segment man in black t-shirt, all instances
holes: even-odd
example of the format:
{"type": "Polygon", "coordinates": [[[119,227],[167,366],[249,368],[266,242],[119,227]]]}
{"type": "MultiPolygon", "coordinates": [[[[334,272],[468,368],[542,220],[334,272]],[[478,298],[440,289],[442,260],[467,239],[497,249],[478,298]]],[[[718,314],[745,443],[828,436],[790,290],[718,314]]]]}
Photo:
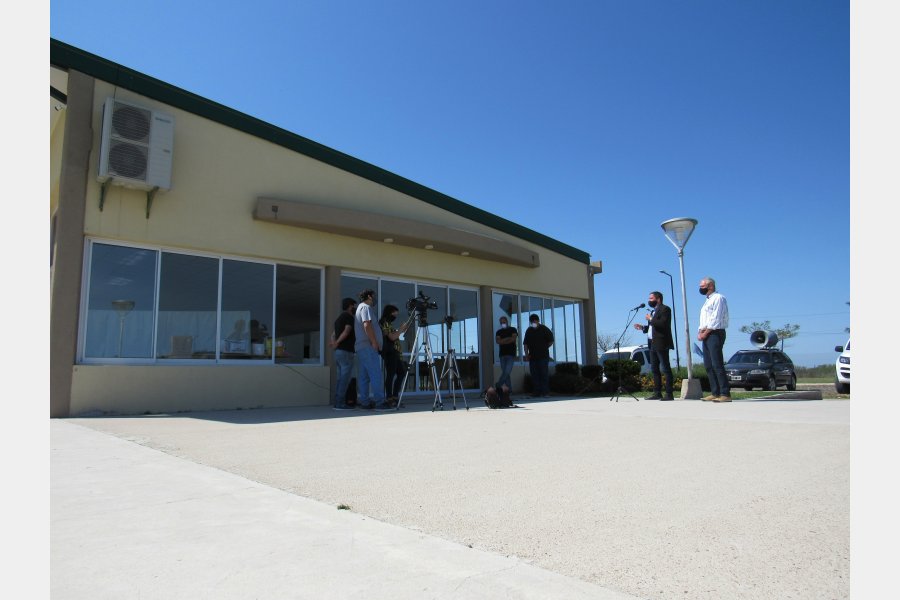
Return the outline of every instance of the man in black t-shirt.
{"type": "Polygon", "coordinates": [[[540,317],[536,314],[531,314],[529,318],[529,328],[524,335],[523,344],[525,352],[525,360],[529,361],[531,378],[533,383],[533,397],[549,397],[549,369],[550,349],[554,342],[554,336],[549,328],[540,323],[540,317]]]}
{"type": "Polygon", "coordinates": [[[504,384],[511,389],[512,387],[510,376],[517,353],[517,329],[509,326],[508,318],[502,315],[499,320],[501,328],[496,331],[495,337],[499,350],[499,358],[501,369],[501,374],[494,387],[499,391],[504,384]]]}
{"type": "Polygon", "coordinates": [[[355,351],[354,315],[357,303],[350,297],[342,299],[342,311],[334,323],[334,330],[330,344],[335,350],[334,354],[337,373],[337,383],[334,398],[334,408],[338,410],[352,409],[346,402],[346,395],[353,366],[355,351]]]}

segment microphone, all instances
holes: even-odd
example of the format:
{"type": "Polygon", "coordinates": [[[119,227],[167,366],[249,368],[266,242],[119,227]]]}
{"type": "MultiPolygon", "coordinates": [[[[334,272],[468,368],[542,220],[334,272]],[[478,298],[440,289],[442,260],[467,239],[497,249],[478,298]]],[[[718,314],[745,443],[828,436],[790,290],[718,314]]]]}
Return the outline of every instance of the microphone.
{"type": "Polygon", "coordinates": [[[637,306],[630,310],[635,310],[635,311],[645,307],[646,305],[645,303],[641,303],[641,304],[637,306]]]}

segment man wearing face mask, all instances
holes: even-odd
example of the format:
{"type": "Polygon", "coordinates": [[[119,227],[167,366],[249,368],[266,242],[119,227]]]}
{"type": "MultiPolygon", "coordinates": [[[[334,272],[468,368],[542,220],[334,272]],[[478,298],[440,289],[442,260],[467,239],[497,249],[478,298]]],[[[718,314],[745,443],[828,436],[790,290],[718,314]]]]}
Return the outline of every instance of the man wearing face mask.
{"type": "Polygon", "coordinates": [[[380,356],[382,335],[380,329],[376,332],[376,326],[377,322],[374,318],[375,292],[371,289],[365,289],[359,295],[360,301],[356,309],[354,325],[355,343],[355,352],[358,363],[358,388],[359,408],[385,410],[391,408],[385,399],[384,380],[382,370],[382,361],[380,356]]]}
{"type": "Polygon", "coordinates": [[[525,352],[525,360],[529,361],[530,373],[533,384],[533,397],[549,397],[549,375],[548,370],[550,355],[549,349],[554,344],[554,336],[549,328],[540,323],[540,317],[536,314],[530,314],[529,319],[529,328],[524,335],[523,344],[525,352]]]}
{"type": "Polygon", "coordinates": [[[496,331],[495,338],[498,347],[498,351],[501,369],[501,374],[494,387],[499,391],[505,384],[508,388],[512,388],[510,375],[513,367],[516,356],[517,329],[509,326],[509,322],[507,316],[501,316],[499,320],[500,328],[496,331]]]}
{"type": "Polygon", "coordinates": [[[649,294],[647,303],[652,310],[645,316],[647,325],[636,323],[634,327],[648,334],[651,367],[654,379],[654,394],[647,399],[654,400],[673,401],[673,378],[669,358],[669,350],[674,348],[671,330],[671,308],[663,304],[663,294],[658,291],[654,291],[649,294]],[[666,386],[666,396],[661,395],[662,382],[661,367],[665,374],[666,386]]]}
{"type": "Polygon", "coordinates": [[[698,332],[698,339],[702,344],[704,363],[709,378],[711,391],[710,395],[703,397],[703,401],[724,402],[731,402],[730,388],[724,365],[723,349],[729,320],[728,307],[725,297],[717,292],[715,279],[707,277],[701,280],[699,287],[699,292],[706,296],[706,301],[700,311],[700,322],[698,332]]]}

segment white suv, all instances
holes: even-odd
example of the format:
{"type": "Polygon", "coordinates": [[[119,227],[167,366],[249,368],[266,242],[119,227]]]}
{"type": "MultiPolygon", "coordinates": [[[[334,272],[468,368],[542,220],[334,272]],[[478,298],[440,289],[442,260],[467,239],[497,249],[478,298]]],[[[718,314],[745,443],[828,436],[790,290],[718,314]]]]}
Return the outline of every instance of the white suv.
{"type": "Polygon", "coordinates": [[[850,393],[850,339],[848,339],[845,346],[836,346],[835,351],[841,353],[835,363],[836,376],[835,379],[835,388],[838,393],[845,394],[850,393]]]}
{"type": "MultiPolygon", "coordinates": [[[[618,352],[614,349],[607,350],[601,354],[598,361],[602,367],[607,360],[614,359],[629,359],[633,360],[641,366],[640,373],[642,375],[651,373],[651,369],[649,351],[647,346],[625,346],[619,348],[618,352]]],[[[607,382],[607,378],[605,368],[602,377],[603,384],[607,382]]]]}

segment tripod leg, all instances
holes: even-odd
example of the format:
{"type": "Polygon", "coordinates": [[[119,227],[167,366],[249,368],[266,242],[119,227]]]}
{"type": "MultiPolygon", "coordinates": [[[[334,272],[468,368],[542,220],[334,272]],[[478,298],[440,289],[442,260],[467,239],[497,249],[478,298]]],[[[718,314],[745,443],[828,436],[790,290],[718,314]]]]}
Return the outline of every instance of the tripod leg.
{"type": "MultiPolygon", "coordinates": [[[[456,357],[454,354],[453,361],[453,366],[451,370],[451,378],[454,379],[459,387],[459,392],[463,398],[463,403],[468,411],[469,409],[469,402],[466,398],[466,392],[462,383],[462,379],[459,375],[459,363],[456,362],[456,357]]],[[[453,408],[456,409],[456,396],[453,396],[453,408]]]]}
{"type": "Polygon", "coordinates": [[[410,361],[407,367],[407,370],[403,378],[400,391],[398,395],[397,405],[394,409],[398,411],[402,403],[403,395],[405,394],[407,382],[410,374],[415,366],[418,364],[418,356],[421,349],[420,345],[419,332],[422,331],[418,329],[413,344],[413,349],[410,356],[410,361]]]}

